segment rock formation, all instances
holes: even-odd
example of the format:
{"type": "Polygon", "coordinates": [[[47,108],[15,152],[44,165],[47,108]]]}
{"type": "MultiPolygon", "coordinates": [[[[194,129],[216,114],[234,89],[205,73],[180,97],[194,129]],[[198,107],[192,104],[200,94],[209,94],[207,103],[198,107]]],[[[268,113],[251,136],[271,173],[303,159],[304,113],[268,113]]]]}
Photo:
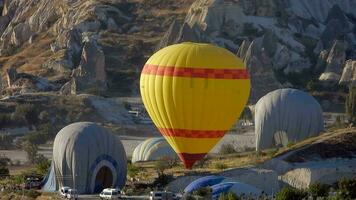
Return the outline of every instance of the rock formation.
{"type": "MultiPolygon", "coordinates": [[[[256,92],[262,95],[269,91],[276,89],[279,83],[276,79],[276,71],[283,80],[288,80],[288,76],[293,75],[305,76],[305,72],[311,75],[312,71],[318,74],[325,72],[321,77],[323,81],[327,80],[328,83],[337,84],[341,75],[343,63],[354,55],[356,43],[356,35],[353,29],[355,23],[356,11],[351,7],[356,6],[356,2],[351,0],[341,1],[326,0],[274,1],[251,1],[247,0],[235,1],[205,0],[198,0],[193,3],[186,17],[185,22],[190,27],[196,27],[195,34],[199,36],[199,40],[216,44],[237,53],[238,56],[244,59],[249,69],[254,61],[256,67],[265,69],[257,69],[273,84],[258,88],[258,84],[254,83],[252,95],[256,97],[256,92]],[[258,46],[257,51],[251,51],[250,59],[246,59],[246,53],[251,45],[249,41],[258,46]],[[257,45],[264,38],[264,46],[257,45]],[[314,59],[319,55],[319,60],[314,59]]],[[[167,32],[165,38],[169,38],[169,41],[179,41],[177,31],[171,30],[181,30],[175,23],[173,28],[167,32]]],[[[252,82],[254,82],[255,72],[251,71],[252,82]]],[[[161,43],[160,47],[168,44],[161,43]]],[[[291,85],[287,82],[282,84],[291,85]]]]}
{"type": "Polygon", "coordinates": [[[343,72],[339,83],[343,85],[356,85],[356,61],[354,60],[347,60],[343,70],[343,72]]]}
{"type": "Polygon", "coordinates": [[[100,48],[96,43],[95,40],[90,40],[85,42],[83,48],[81,56],[80,64],[77,68],[73,70],[72,77],[75,77],[77,81],[75,82],[77,83],[76,90],[83,90],[92,87],[96,86],[98,90],[106,90],[106,81],[105,60],[105,56],[103,52],[100,48]]]}
{"type": "Polygon", "coordinates": [[[48,81],[47,79],[29,74],[25,73],[18,73],[16,69],[17,68],[10,67],[12,68],[7,69],[5,74],[7,81],[7,87],[10,91],[14,92],[25,93],[29,93],[43,91],[48,91],[56,88],[56,86],[48,81]]]}
{"type": "MultiPolygon", "coordinates": [[[[46,1],[30,0],[10,0],[0,4],[2,12],[0,19],[0,57],[9,57],[2,64],[3,72],[10,67],[19,68],[24,72],[30,71],[29,73],[34,76],[42,76],[59,84],[56,88],[60,88],[75,76],[76,89],[80,93],[96,90],[105,91],[110,87],[108,93],[118,95],[129,94],[138,88],[137,84],[140,70],[146,60],[145,56],[150,55],[173,19],[180,25],[184,17],[184,13],[168,12],[179,7],[186,10],[193,0],[164,1],[160,2],[159,8],[168,11],[157,17],[155,11],[150,12],[158,7],[158,3],[146,1],[142,2],[99,0],[88,1],[84,0],[50,0],[46,1]]],[[[190,30],[188,26],[181,30],[183,39],[192,37],[192,34],[184,34],[190,30]]]]}
{"type": "Polygon", "coordinates": [[[326,60],[326,67],[324,73],[323,72],[319,78],[320,81],[325,82],[333,83],[337,83],[340,79],[344,64],[346,56],[346,46],[344,42],[340,41],[335,41],[326,60]]]}
{"type": "Polygon", "coordinates": [[[16,69],[11,67],[12,68],[7,69],[6,71],[7,87],[12,87],[13,83],[16,81],[17,77],[17,73],[16,69]]]}
{"type": "Polygon", "coordinates": [[[254,103],[272,89],[277,89],[283,87],[276,79],[274,75],[272,59],[277,49],[277,43],[274,41],[275,37],[272,32],[267,32],[263,37],[255,39],[250,44],[247,40],[243,42],[238,51],[237,55],[242,58],[246,65],[249,71],[251,79],[251,85],[252,89],[250,95],[250,102],[254,103]]]}
{"type": "Polygon", "coordinates": [[[159,43],[156,48],[156,50],[158,50],[167,46],[178,43],[191,41],[192,42],[203,42],[203,40],[199,34],[199,30],[197,26],[191,26],[187,23],[185,23],[181,26],[175,21],[173,21],[163,38],[159,43]]]}
{"type": "MultiPolygon", "coordinates": [[[[37,39],[32,36],[45,34],[52,35],[53,41],[50,45],[52,51],[54,55],[46,62],[41,65],[50,70],[54,70],[58,73],[63,74],[64,78],[68,78],[72,70],[81,71],[80,77],[90,84],[92,84],[97,81],[102,82],[106,82],[105,61],[105,57],[103,51],[96,45],[97,37],[91,37],[96,41],[85,42],[81,39],[87,35],[97,35],[99,31],[107,27],[114,29],[116,24],[115,20],[125,22],[131,19],[117,8],[113,6],[105,4],[100,5],[95,1],[82,1],[78,0],[74,1],[42,1],[38,2],[34,0],[25,1],[15,0],[4,4],[3,15],[0,19],[0,55],[10,55],[26,42],[33,43],[37,39]]],[[[104,87],[105,90],[105,84],[99,84],[98,87],[104,87]]],[[[12,85],[11,80],[8,85],[12,85]]]]}

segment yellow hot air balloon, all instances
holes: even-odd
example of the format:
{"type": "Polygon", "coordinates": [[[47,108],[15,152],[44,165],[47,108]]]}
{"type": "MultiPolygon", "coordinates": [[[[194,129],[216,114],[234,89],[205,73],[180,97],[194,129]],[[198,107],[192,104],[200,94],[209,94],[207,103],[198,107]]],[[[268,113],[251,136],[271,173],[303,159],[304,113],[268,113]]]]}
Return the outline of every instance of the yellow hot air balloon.
{"type": "Polygon", "coordinates": [[[240,115],[244,107],[247,102],[250,90],[250,82],[248,73],[242,61],[233,54],[225,49],[209,44],[185,42],[183,43],[169,46],[160,50],[150,57],[143,69],[141,74],[140,85],[141,95],[145,106],[152,120],[162,134],[180,157],[186,168],[191,168],[195,161],[203,158],[218,142],[231,127],[240,115]]]}

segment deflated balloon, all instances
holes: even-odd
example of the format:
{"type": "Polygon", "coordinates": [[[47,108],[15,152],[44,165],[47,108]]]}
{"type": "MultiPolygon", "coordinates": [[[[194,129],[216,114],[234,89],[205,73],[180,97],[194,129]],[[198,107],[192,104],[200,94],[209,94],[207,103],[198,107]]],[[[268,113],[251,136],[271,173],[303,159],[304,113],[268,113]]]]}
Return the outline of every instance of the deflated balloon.
{"type": "Polygon", "coordinates": [[[186,168],[191,168],[195,161],[203,158],[218,142],[231,127],[239,116],[247,102],[250,90],[250,82],[248,73],[242,61],[233,54],[225,49],[208,44],[193,43],[188,42],[169,46],[158,51],[148,60],[143,69],[141,74],[140,85],[141,95],[145,106],[151,118],[161,133],[173,148],[183,162],[186,168]]]}

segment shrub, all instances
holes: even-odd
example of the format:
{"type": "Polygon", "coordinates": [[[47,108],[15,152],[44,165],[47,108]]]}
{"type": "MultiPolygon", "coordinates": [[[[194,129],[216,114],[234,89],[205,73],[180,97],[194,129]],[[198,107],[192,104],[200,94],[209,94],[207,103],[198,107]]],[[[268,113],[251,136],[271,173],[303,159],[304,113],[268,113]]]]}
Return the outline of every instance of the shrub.
{"type": "Polygon", "coordinates": [[[220,195],[219,200],[241,200],[241,198],[234,193],[232,192],[230,192],[226,194],[224,193],[220,195]]]}
{"type": "Polygon", "coordinates": [[[38,111],[35,105],[31,104],[23,104],[16,106],[16,108],[14,113],[14,117],[17,119],[24,119],[31,130],[32,130],[32,125],[35,125],[38,121],[38,111]]]}
{"type": "Polygon", "coordinates": [[[6,157],[0,157],[0,179],[4,177],[5,177],[9,176],[9,172],[8,165],[10,161],[10,159],[6,157]]]}
{"type": "Polygon", "coordinates": [[[356,197],[356,179],[343,179],[338,182],[338,191],[341,197],[345,199],[355,199],[356,197]]]}
{"type": "Polygon", "coordinates": [[[287,146],[288,148],[293,146],[294,145],[296,144],[293,142],[288,142],[287,146]]]}
{"type": "Polygon", "coordinates": [[[4,127],[10,123],[11,121],[11,116],[8,114],[2,114],[1,112],[0,117],[0,127],[4,127]]]}
{"type": "Polygon", "coordinates": [[[233,144],[231,143],[224,143],[220,148],[220,154],[230,154],[237,153],[237,152],[233,144]]]}
{"type": "Polygon", "coordinates": [[[5,177],[9,176],[9,168],[8,170],[7,166],[0,165],[0,179],[5,177]]]}
{"type": "MultiPolygon", "coordinates": [[[[33,189],[29,190],[25,190],[23,191],[25,196],[32,198],[36,198],[41,195],[41,193],[35,190],[31,190],[33,189]]],[[[22,193],[22,191],[19,192],[22,193]]]]}
{"type": "Polygon", "coordinates": [[[201,168],[204,168],[206,165],[209,159],[208,155],[207,155],[202,159],[198,160],[194,166],[201,168]]]}
{"type": "Polygon", "coordinates": [[[169,168],[169,163],[168,163],[163,160],[159,160],[156,162],[154,167],[158,175],[159,176],[163,175],[165,170],[169,168]]]}
{"type": "Polygon", "coordinates": [[[198,196],[207,198],[211,196],[212,191],[210,187],[202,187],[200,188],[192,193],[194,194],[192,195],[196,195],[198,196]]]}
{"type": "Polygon", "coordinates": [[[182,200],[196,200],[196,199],[193,195],[189,194],[184,194],[184,197],[183,195],[182,200]]]}
{"type": "Polygon", "coordinates": [[[313,197],[313,198],[322,197],[327,197],[328,195],[329,190],[330,186],[325,184],[319,183],[314,183],[309,186],[308,191],[309,195],[313,197]]]}
{"type": "Polygon", "coordinates": [[[37,145],[46,143],[49,138],[49,136],[45,133],[41,131],[37,131],[35,132],[31,132],[27,134],[24,138],[25,141],[27,141],[32,144],[36,144],[37,145]]]}
{"type": "Polygon", "coordinates": [[[45,176],[49,170],[50,166],[51,166],[51,162],[45,157],[42,155],[38,155],[36,159],[35,158],[36,169],[38,173],[42,176],[45,176]]]}
{"type": "Polygon", "coordinates": [[[214,167],[216,168],[214,169],[223,170],[227,168],[227,165],[223,163],[219,162],[217,163],[215,163],[214,167]]]}
{"type": "Polygon", "coordinates": [[[128,163],[127,169],[128,173],[128,175],[130,178],[134,178],[136,175],[137,177],[137,175],[141,169],[133,164],[132,163],[128,163]]]}
{"type": "Polygon", "coordinates": [[[305,191],[294,188],[288,187],[284,187],[283,189],[276,194],[276,200],[301,200],[307,196],[307,193],[305,191]]]}
{"type": "Polygon", "coordinates": [[[38,150],[38,146],[28,141],[27,141],[22,144],[23,151],[24,150],[27,154],[28,159],[31,163],[35,163],[35,161],[37,157],[38,150]]]}
{"type": "Polygon", "coordinates": [[[13,140],[11,136],[5,134],[1,134],[0,137],[0,148],[1,150],[10,149],[13,147],[12,140],[13,140]]]}
{"type": "Polygon", "coordinates": [[[167,185],[167,184],[173,180],[173,176],[171,175],[162,174],[160,175],[154,180],[153,185],[156,186],[160,187],[163,186],[167,185]]]}
{"type": "Polygon", "coordinates": [[[279,150],[277,148],[275,149],[270,149],[265,152],[267,155],[267,156],[272,157],[277,154],[279,150]]]}

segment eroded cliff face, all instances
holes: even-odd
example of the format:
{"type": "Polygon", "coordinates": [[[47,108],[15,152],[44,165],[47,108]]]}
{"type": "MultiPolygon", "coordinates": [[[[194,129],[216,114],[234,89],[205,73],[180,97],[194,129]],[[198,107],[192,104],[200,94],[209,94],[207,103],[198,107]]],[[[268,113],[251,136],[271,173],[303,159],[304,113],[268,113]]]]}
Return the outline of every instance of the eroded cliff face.
{"type": "MultiPolygon", "coordinates": [[[[2,65],[3,81],[7,81],[7,70],[11,68],[18,72],[31,75],[21,77],[23,84],[9,85],[4,83],[2,94],[11,94],[19,92],[26,93],[22,88],[30,88],[32,92],[43,91],[58,91],[64,84],[69,85],[78,92],[103,93],[117,95],[129,95],[137,91],[137,82],[140,70],[148,55],[152,53],[155,45],[173,20],[173,18],[178,20],[183,18],[191,1],[187,0],[177,1],[150,1],[144,0],[140,1],[130,0],[51,0],[47,1],[37,0],[4,0],[2,14],[0,18],[0,61],[2,65]],[[38,78],[44,79],[54,86],[51,88],[39,88],[34,84],[26,84],[38,78]]],[[[10,82],[20,82],[16,79],[10,82]]]]}
{"type": "MultiPolygon", "coordinates": [[[[63,83],[72,79],[85,80],[86,84],[91,85],[99,85],[99,90],[105,90],[105,86],[107,81],[105,73],[106,67],[102,47],[96,44],[101,32],[111,30],[118,31],[118,26],[123,24],[131,20],[131,16],[113,5],[92,1],[67,1],[63,0],[57,1],[47,1],[31,0],[27,1],[15,0],[13,1],[5,1],[3,13],[0,19],[1,23],[0,52],[3,62],[3,66],[4,70],[11,68],[33,76],[31,77],[42,76],[54,81],[62,80],[57,84],[54,83],[56,89],[60,88],[63,83]],[[81,73],[74,73],[79,70],[77,68],[81,69],[81,73]]],[[[7,92],[25,92],[23,88],[31,87],[31,91],[35,92],[43,90],[35,85],[30,86],[27,84],[20,84],[16,85],[9,85],[7,92]]]]}
{"type": "Polygon", "coordinates": [[[355,28],[356,20],[355,1],[351,0],[340,1],[334,0],[297,1],[287,0],[182,0],[177,1],[147,0],[52,0],[48,1],[32,0],[4,0],[0,20],[0,60],[2,71],[2,95],[10,94],[45,91],[61,91],[65,94],[82,93],[91,93],[117,96],[138,95],[138,79],[142,66],[148,57],[156,50],[171,44],[186,41],[210,42],[226,48],[235,53],[245,61],[250,71],[252,82],[251,102],[257,101],[261,96],[274,89],[291,86],[303,87],[311,78],[330,85],[354,83],[355,72],[345,60],[356,60],[356,47],[355,28]],[[22,75],[8,81],[7,71],[11,68],[22,75]],[[342,74],[345,70],[353,75],[342,74]],[[17,83],[9,86],[8,82],[17,83]]]}
{"type": "Polygon", "coordinates": [[[250,70],[252,82],[252,90],[251,101],[254,102],[268,92],[277,88],[287,86],[295,86],[300,87],[310,79],[318,79],[322,82],[334,85],[339,83],[346,59],[356,59],[356,10],[351,8],[356,7],[356,2],[351,0],[340,1],[334,0],[316,0],[312,1],[304,0],[299,1],[285,0],[197,0],[191,6],[184,22],[180,27],[175,24],[171,26],[175,31],[170,30],[166,34],[164,43],[160,43],[160,47],[183,41],[194,41],[215,43],[232,51],[242,58],[250,70]]]}

